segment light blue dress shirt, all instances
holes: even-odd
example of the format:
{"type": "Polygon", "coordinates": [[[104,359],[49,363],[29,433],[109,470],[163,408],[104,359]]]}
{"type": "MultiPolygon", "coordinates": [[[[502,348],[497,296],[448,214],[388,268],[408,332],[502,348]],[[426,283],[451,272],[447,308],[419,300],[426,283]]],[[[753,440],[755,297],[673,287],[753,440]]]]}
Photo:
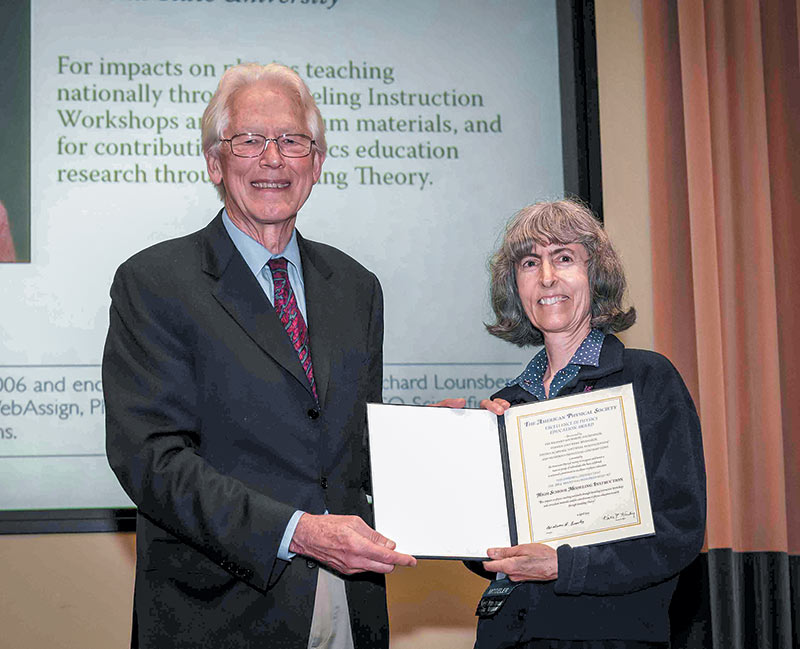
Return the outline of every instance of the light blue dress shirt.
{"type": "Polygon", "coordinates": [[[307,322],[306,302],[305,298],[302,265],[297,238],[297,231],[293,230],[292,236],[284,251],[274,254],[235,226],[224,209],[222,216],[224,226],[235,246],[242,256],[270,302],[274,307],[274,287],[271,271],[266,265],[270,259],[281,257],[288,259],[287,269],[290,283],[294,292],[298,307],[305,321],[307,322]]]}
{"type": "MultiPolygon", "coordinates": [[[[289,280],[302,316],[307,321],[306,305],[302,272],[302,266],[297,239],[297,231],[293,230],[292,236],[284,251],[277,253],[272,253],[233,224],[225,209],[223,209],[222,217],[223,225],[270,302],[274,307],[274,287],[271,271],[266,265],[269,260],[276,257],[286,257],[289,280]]],[[[300,518],[304,512],[297,509],[288,523],[277,553],[278,558],[289,561],[296,555],[289,551],[289,546],[300,518]]]]}

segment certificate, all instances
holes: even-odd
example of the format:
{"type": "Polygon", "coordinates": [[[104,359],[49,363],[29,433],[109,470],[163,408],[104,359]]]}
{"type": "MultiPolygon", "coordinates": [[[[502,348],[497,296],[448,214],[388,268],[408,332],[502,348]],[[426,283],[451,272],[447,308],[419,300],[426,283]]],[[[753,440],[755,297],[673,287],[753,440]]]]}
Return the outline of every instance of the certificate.
{"type": "Polygon", "coordinates": [[[425,558],[485,558],[487,548],[534,542],[557,546],[563,544],[577,546],[621,540],[655,533],[632,388],[631,384],[512,407],[500,418],[485,410],[454,409],[368,403],[368,420],[376,530],[397,542],[397,550],[425,558]]]}

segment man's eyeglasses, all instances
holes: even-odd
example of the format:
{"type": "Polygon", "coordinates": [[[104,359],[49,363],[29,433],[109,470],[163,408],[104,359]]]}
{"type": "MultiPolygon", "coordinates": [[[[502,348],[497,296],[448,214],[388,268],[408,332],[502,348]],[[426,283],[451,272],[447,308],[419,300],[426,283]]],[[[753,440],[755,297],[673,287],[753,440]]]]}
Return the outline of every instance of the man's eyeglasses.
{"type": "Polygon", "coordinates": [[[260,156],[266,149],[270,141],[275,142],[281,155],[290,158],[299,158],[308,156],[315,141],[309,136],[302,134],[284,134],[274,138],[268,138],[262,135],[253,133],[244,133],[235,135],[228,139],[220,139],[221,142],[229,142],[232,154],[238,157],[248,158],[260,156]]]}

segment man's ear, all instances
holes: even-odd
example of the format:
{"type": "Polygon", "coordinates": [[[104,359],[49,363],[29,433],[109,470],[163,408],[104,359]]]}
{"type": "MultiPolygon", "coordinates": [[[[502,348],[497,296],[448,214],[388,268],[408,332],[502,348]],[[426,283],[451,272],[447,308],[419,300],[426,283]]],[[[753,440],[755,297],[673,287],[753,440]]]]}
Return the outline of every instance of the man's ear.
{"type": "Polygon", "coordinates": [[[319,180],[321,173],[322,165],[325,159],[325,154],[313,148],[312,153],[314,157],[313,162],[313,180],[315,185],[319,180]]]}
{"type": "Polygon", "coordinates": [[[214,184],[217,185],[222,184],[223,176],[221,164],[218,153],[219,152],[213,151],[205,151],[204,154],[206,160],[209,177],[214,184]]]}

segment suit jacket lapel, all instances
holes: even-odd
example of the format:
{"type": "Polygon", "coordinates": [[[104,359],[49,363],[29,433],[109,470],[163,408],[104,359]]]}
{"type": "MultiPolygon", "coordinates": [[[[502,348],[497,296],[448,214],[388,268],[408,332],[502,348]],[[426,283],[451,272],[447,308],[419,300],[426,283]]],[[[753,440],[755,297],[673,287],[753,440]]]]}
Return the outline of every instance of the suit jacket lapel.
{"type": "Polygon", "coordinates": [[[298,233],[298,243],[302,259],[309,335],[312,365],[320,404],[324,406],[331,374],[331,353],[336,343],[335,325],[338,311],[336,296],[331,284],[332,270],[322,257],[298,233]]]}
{"type": "MultiPolygon", "coordinates": [[[[295,350],[283,326],[262,290],[228,235],[223,226],[220,213],[204,230],[203,244],[202,271],[218,279],[211,293],[225,310],[262,349],[306,387],[310,391],[310,387],[295,350]]],[[[314,366],[316,380],[316,365],[312,346],[312,362],[314,366]]]]}

